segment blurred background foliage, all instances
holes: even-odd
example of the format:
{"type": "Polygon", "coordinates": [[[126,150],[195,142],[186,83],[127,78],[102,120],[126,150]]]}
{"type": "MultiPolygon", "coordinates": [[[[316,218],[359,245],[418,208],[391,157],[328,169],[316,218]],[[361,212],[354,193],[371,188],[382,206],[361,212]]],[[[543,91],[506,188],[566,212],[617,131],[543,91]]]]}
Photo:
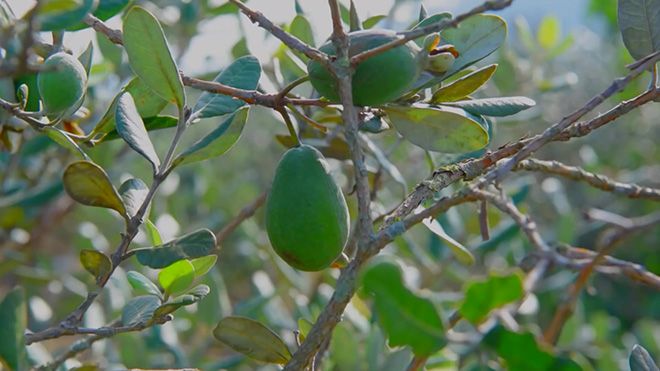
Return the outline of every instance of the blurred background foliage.
{"type": "MultiPolygon", "coordinates": [[[[97,344],[81,359],[100,364],[105,369],[128,367],[199,367],[203,369],[260,370],[277,369],[242,357],[214,340],[211,331],[219,319],[232,313],[256,319],[276,330],[293,349],[294,332],[301,320],[313,321],[328,300],[339,271],[331,269],[318,273],[301,273],[290,268],[273,253],[265,233],[261,209],[222,244],[217,265],[204,280],[212,292],[198,304],[177,312],[174,321],[137,333],[122,334],[97,344]]],[[[79,251],[92,248],[110,253],[120,239],[122,221],[109,210],[77,206],[62,190],[62,168],[75,157],[45,136],[26,130],[18,147],[0,152],[0,293],[20,284],[27,289],[30,330],[41,330],[65,317],[84,297],[94,279],[78,264],[79,251]]],[[[476,66],[499,63],[494,79],[475,96],[524,95],[537,100],[536,108],[497,121],[492,148],[540,131],[577,108],[627,70],[624,65],[632,62],[616,26],[616,0],[572,0],[577,19],[550,1],[517,0],[503,15],[511,30],[505,47],[476,66]]],[[[273,136],[286,133],[286,128],[274,111],[254,106],[240,142],[225,156],[178,169],[168,178],[155,199],[150,216],[166,241],[202,227],[217,231],[268,188],[276,163],[285,149],[273,136]]],[[[458,263],[439,239],[421,225],[396,240],[383,253],[395,255],[405,265],[404,276],[409,286],[423,289],[443,313],[450,313],[462,300],[465,283],[495,272],[510,272],[532,248],[513,222],[493,208],[490,212],[491,240],[482,243],[475,204],[455,207],[438,219],[448,233],[473,251],[478,263],[468,268],[458,263]]],[[[158,15],[183,70],[210,79],[232,59],[245,54],[257,54],[264,69],[260,87],[271,92],[299,76],[302,71],[293,54],[260,31],[245,31],[254,27],[231,6],[212,0],[164,1],[136,1],[158,15]],[[203,57],[205,48],[212,48],[229,58],[223,62],[203,57]]],[[[595,275],[557,344],[586,370],[627,370],[627,354],[636,342],[660,358],[660,296],[655,290],[612,276],[595,275]]],[[[583,219],[584,211],[597,207],[633,218],[658,209],[652,201],[628,200],[578,183],[541,174],[519,172],[503,185],[520,208],[535,218],[545,239],[592,249],[604,225],[583,219]]],[[[545,147],[536,157],[557,160],[622,180],[660,188],[659,106],[645,106],[586,137],[545,147]]],[[[324,370],[402,370],[410,362],[410,350],[389,347],[371,312],[370,300],[363,292],[352,300],[330,343],[324,370]]],[[[79,125],[92,127],[131,74],[124,51],[86,30],[64,40],[66,46],[80,51],[93,38],[96,49],[86,105],[92,114],[79,125]]],[[[406,189],[387,172],[379,173],[376,162],[368,164],[381,185],[373,205],[377,215],[393,208],[412,187],[431,173],[424,151],[388,132],[369,137],[381,147],[406,180],[406,189]]],[[[428,361],[427,370],[482,370],[499,368],[488,351],[474,345],[474,328],[464,323],[457,325],[448,347],[428,361]]],[[[536,334],[545,328],[577,273],[558,267],[550,271],[535,294],[524,304],[519,323],[536,334]]],[[[116,272],[84,320],[87,326],[99,326],[115,318],[132,295],[124,272],[135,269],[153,278],[154,272],[130,260],[116,272]]],[[[151,169],[120,141],[111,141],[87,150],[92,159],[106,169],[116,186],[130,176],[149,174],[151,169]]],[[[628,239],[615,256],[645,265],[650,271],[660,274],[659,235],[657,229],[628,239]]],[[[419,2],[401,0],[379,8],[393,8],[377,26],[402,29],[418,16],[419,2]]],[[[69,344],[69,337],[29,346],[30,357],[42,363],[69,344]]],[[[285,24],[290,30],[321,45],[329,29],[328,16],[323,25],[311,22],[313,35],[299,25],[285,24]]],[[[349,193],[352,167],[330,159],[336,180],[349,193]]],[[[429,13],[470,8],[467,3],[426,0],[429,13]]],[[[184,146],[221,121],[216,118],[197,123],[185,135],[184,146]]],[[[646,87],[647,79],[642,77],[605,105],[632,97],[646,87]]],[[[325,1],[297,1],[302,14],[327,12],[325,1]]],[[[166,148],[173,132],[168,129],[151,134],[157,148],[166,148]]],[[[373,15],[369,0],[356,4],[364,19],[373,15]]],[[[433,154],[436,166],[452,162],[456,156],[433,154]]],[[[148,237],[141,231],[132,246],[149,246],[148,237]]],[[[313,92],[307,83],[294,91],[306,97],[313,92]]],[[[357,210],[354,194],[347,198],[353,218],[357,210]]],[[[269,7],[250,1],[252,7],[269,15],[269,7]]],[[[278,7],[294,9],[294,1],[276,1],[278,7]]],[[[8,0],[15,8],[29,8],[19,0],[8,0]]],[[[80,365],[79,361],[69,360],[66,368],[80,365]]]]}

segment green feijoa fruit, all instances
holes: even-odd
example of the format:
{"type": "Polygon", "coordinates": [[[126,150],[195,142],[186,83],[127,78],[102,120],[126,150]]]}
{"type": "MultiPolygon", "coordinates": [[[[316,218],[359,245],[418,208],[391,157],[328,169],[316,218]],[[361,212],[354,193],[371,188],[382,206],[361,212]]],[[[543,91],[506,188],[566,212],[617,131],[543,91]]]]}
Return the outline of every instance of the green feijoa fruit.
{"type": "Polygon", "coordinates": [[[75,105],[83,96],[85,92],[87,83],[87,74],[82,64],[73,56],[63,52],[59,52],[48,57],[43,65],[43,69],[38,75],[37,82],[42,101],[45,108],[48,113],[53,114],[61,113],[75,105]]]}
{"type": "MultiPolygon", "coordinates": [[[[420,60],[422,56],[421,50],[413,41],[391,49],[366,60],[357,65],[352,81],[353,103],[359,106],[375,106],[390,102],[400,97],[411,88],[412,84],[416,81],[421,71],[420,60]]],[[[350,42],[349,57],[398,39],[396,33],[388,30],[365,30],[349,33],[350,42]]],[[[339,102],[336,82],[331,73],[319,63],[312,60],[307,65],[310,80],[315,89],[323,96],[333,102],[339,102]]],[[[335,55],[336,51],[332,42],[328,41],[319,49],[330,55],[335,55]]]]}
{"type": "Polygon", "coordinates": [[[276,253],[292,267],[305,271],[318,271],[329,267],[341,254],[348,237],[349,229],[349,215],[345,199],[340,189],[333,180],[328,171],[328,166],[324,157],[317,149],[308,145],[290,148],[283,156],[276,170],[275,177],[266,203],[266,229],[272,246],[276,253]]]}

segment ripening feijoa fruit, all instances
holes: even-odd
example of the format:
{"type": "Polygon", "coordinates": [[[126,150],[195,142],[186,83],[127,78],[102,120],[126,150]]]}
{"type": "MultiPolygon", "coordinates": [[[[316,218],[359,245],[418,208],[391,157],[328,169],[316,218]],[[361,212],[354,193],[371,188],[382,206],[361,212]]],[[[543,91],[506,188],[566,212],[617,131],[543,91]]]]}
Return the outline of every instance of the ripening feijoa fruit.
{"type": "Polygon", "coordinates": [[[348,237],[349,227],[349,215],[345,199],[340,189],[329,174],[326,160],[318,150],[308,145],[302,145],[288,150],[281,159],[276,170],[274,180],[266,203],[266,226],[268,237],[275,252],[292,267],[305,271],[318,271],[329,267],[341,254],[348,237]]]}
{"type": "Polygon", "coordinates": [[[63,52],[59,52],[47,58],[43,65],[43,70],[38,74],[37,81],[39,91],[44,107],[48,113],[53,114],[61,113],[75,105],[83,96],[85,92],[87,83],[87,74],[82,64],[73,56],[63,52]]]}
{"type": "MultiPolygon", "coordinates": [[[[419,76],[421,69],[420,59],[424,54],[414,42],[410,42],[391,49],[368,59],[357,65],[352,81],[353,103],[359,106],[375,106],[390,102],[400,97],[410,89],[419,76]]],[[[397,39],[396,33],[388,30],[363,30],[349,33],[350,44],[349,57],[397,39]]],[[[333,102],[339,101],[335,79],[329,71],[319,63],[312,60],[307,65],[309,77],[314,88],[323,96],[333,102]]],[[[319,49],[330,55],[335,55],[336,51],[332,42],[329,41],[319,49]]]]}

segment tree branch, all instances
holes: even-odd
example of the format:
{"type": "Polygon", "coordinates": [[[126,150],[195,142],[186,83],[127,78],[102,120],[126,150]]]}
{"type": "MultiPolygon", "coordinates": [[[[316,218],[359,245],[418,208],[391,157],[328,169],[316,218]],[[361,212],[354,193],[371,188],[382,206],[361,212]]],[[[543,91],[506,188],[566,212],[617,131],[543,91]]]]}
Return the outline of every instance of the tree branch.
{"type": "Polygon", "coordinates": [[[449,20],[445,19],[437,23],[413,30],[399,33],[401,37],[393,41],[380,46],[360,53],[352,57],[350,61],[353,67],[367,59],[404,44],[410,41],[447,28],[457,27],[459,23],[470,17],[487,11],[500,10],[505,8],[512,4],[512,0],[490,0],[476,7],[449,20]]]}
{"type": "MultiPolygon", "coordinates": [[[[141,331],[154,325],[161,325],[169,321],[173,318],[170,314],[147,322],[139,323],[129,326],[122,326],[121,320],[115,321],[108,326],[97,328],[90,328],[76,327],[72,328],[73,334],[91,334],[91,336],[86,337],[77,341],[70,346],[67,351],[57,357],[51,362],[36,369],[41,370],[55,370],[68,359],[90,348],[97,341],[114,336],[121,333],[141,331]]],[[[26,334],[26,338],[31,334],[26,334]]]]}
{"type": "MultiPolygon", "coordinates": [[[[466,160],[456,164],[438,169],[427,179],[418,184],[413,192],[408,195],[397,208],[384,218],[384,226],[390,225],[410,213],[425,200],[429,198],[436,192],[459,180],[470,180],[481,175],[499,161],[516,154],[532,142],[541,138],[543,134],[539,134],[529,138],[522,139],[516,142],[507,144],[492,152],[488,152],[480,158],[466,160]]],[[[573,138],[582,137],[607,124],[636,108],[653,101],[660,96],[660,88],[642,93],[631,100],[622,102],[604,113],[588,121],[579,122],[562,131],[558,136],[554,137],[551,141],[567,141],[573,138]]]]}
{"type": "Polygon", "coordinates": [[[309,58],[315,60],[324,65],[328,66],[328,58],[326,54],[308,45],[276,25],[260,12],[252,10],[240,1],[238,0],[228,0],[238,7],[253,23],[257,24],[277,38],[290,48],[297,51],[301,52],[309,58]]]}
{"type": "Polygon", "coordinates": [[[591,99],[580,108],[575,111],[547,129],[540,135],[528,143],[512,157],[488,172],[478,183],[479,186],[501,179],[521,161],[551,141],[578,120],[617,92],[621,91],[635,78],[651,66],[660,61],[660,53],[655,53],[654,57],[648,59],[643,63],[638,65],[627,75],[617,79],[609,86],[599,94],[591,99]]]}
{"type": "Polygon", "coordinates": [[[610,254],[619,244],[619,243],[632,234],[655,226],[660,225],[660,212],[656,212],[645,216],[633,219],[622,217],[627,223],[620,225],[618,224],[611,229],[606,230],[601,234],[601,238],[596,246],[598,251],[591,260],[580,272],[562,304],[558,307],[550,324],[544,333],[544,340],[550,344],[555,344],[565,323],[572,314],[580,294],[585,286],[591,274],[601,262],[606,261],[606,256],[610,254]]]}
{"type": "Polygon", "coordinates": [[[514,169],[514,171],[524,170],[529,171],[537,171],[560,176],[577,181],[583,181],[594,187],[605,191],[623,195],[629,198],[641,198],[656,201],[660,201],[660,189],[656,189],[648,187],[643,187],[636,184],[618,182],[610,179],[603,175],[589,172],[579,167],[568,166],[557,161],[544,161],[531,158],[521,161],[514,169]]]}
{"type": "Polygon", "coordinates": [[[251,203],[242,209],[237,216],[224,226],[221,230],[216,233],[216,239],[219,246],[223,242],[239,227],[241,223],[253,216],[258,209],[264,204],[267,198],[268,192],[266,191],[260,195],[251,203]]]}

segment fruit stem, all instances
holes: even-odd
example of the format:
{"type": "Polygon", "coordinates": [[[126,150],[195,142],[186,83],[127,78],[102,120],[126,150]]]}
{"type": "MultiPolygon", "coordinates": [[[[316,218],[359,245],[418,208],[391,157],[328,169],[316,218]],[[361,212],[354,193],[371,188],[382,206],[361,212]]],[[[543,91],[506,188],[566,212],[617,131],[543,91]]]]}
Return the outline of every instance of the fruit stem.
{"type": "Polygon", "coordinates": [[[288,130],[295,143],[295,146],[298,147],[302,144],[288,113],[284,107],[279,107],[275,109],[280,113],[280,114],[283,118],[286,124],[288,130]]]}

